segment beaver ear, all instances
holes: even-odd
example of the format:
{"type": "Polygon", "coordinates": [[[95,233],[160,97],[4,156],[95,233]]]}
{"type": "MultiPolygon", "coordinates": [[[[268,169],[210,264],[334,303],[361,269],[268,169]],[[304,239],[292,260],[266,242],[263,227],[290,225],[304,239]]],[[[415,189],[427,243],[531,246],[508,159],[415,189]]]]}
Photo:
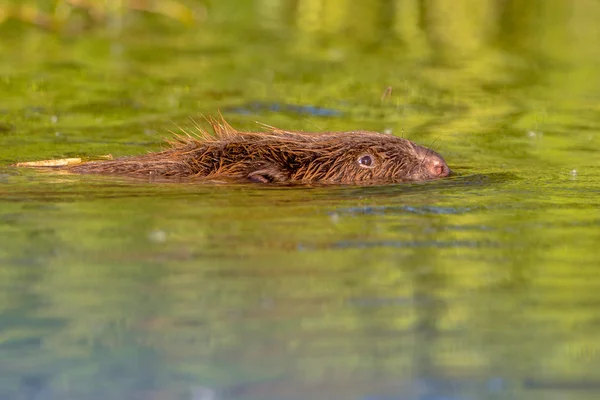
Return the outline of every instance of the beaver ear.
{"type": "Polygon", "coordinates": [[[268,167],[251,172],[248,175],[248,179],[253,182],[260,183],[279,183],[288,181],[289,177],[285,173],[281,171],[276,167],[268,166],[268,167]]]}

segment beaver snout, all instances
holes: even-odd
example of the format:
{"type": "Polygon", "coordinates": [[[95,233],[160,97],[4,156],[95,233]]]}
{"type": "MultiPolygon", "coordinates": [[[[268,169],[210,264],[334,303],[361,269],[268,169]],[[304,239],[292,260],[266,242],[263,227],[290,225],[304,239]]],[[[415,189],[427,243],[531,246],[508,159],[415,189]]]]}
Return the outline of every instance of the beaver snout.
{"type": "Polygon", "coordinates": [[[430,179],[444,178],[452,174],[452,172],[442,157],[436,154],[429,154],[424,161],[424,168],[426,173],[430,179]]]}

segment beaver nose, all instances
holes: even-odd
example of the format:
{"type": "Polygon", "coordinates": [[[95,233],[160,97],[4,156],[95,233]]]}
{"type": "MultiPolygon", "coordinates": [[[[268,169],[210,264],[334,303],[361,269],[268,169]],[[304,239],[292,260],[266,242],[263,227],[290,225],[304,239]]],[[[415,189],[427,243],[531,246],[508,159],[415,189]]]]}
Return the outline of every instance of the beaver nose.
{"type": "Polygon", "coordinates": [[[441,178],[449,176],[451,172],[444,160],[439,157],[435,156],[431,156],[426,160],[425,165],[426,170],[428,174],[431,178],[441,178]]]}

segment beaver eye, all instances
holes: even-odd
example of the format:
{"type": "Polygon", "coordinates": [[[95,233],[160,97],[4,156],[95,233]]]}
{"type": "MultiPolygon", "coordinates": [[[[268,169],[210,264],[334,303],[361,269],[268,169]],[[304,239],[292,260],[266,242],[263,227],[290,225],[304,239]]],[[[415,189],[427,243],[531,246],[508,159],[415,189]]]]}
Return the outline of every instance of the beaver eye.
{"type": "Polygon", "coordinates": [[[367,154],[368,155],[363,155],[359,157],[358,161],[360,166],[368,168],[372,168],[374,165],[374,161],[372,156],[367,154]]]}

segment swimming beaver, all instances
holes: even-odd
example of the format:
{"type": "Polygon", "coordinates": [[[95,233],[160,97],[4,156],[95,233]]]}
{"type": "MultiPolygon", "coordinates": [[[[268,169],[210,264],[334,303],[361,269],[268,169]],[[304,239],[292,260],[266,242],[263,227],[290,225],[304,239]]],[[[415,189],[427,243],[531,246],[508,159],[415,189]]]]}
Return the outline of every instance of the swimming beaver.
{"type": "Polygon", "coordinates": [[[187,179],[220,180],[239,182],[248,181],[262,183],[323,183],[346,184],[376,184],[435,179],[448,176],[451,172],[442,157],[432,150],[419,146],[408,140],[387,134],[365,131],[313,133],[282,130],[266,126],[267,132],[239,132],[223,120],[208,119],[215,134],[211,134],[201,129],[197,135],[177,135],[171,143],[171,147],[164,151],[106,161],[93,161],[66,167],[66,170],[77,173],[110,174],[134,177],[153,177],[163,179],[187,179]]]}

